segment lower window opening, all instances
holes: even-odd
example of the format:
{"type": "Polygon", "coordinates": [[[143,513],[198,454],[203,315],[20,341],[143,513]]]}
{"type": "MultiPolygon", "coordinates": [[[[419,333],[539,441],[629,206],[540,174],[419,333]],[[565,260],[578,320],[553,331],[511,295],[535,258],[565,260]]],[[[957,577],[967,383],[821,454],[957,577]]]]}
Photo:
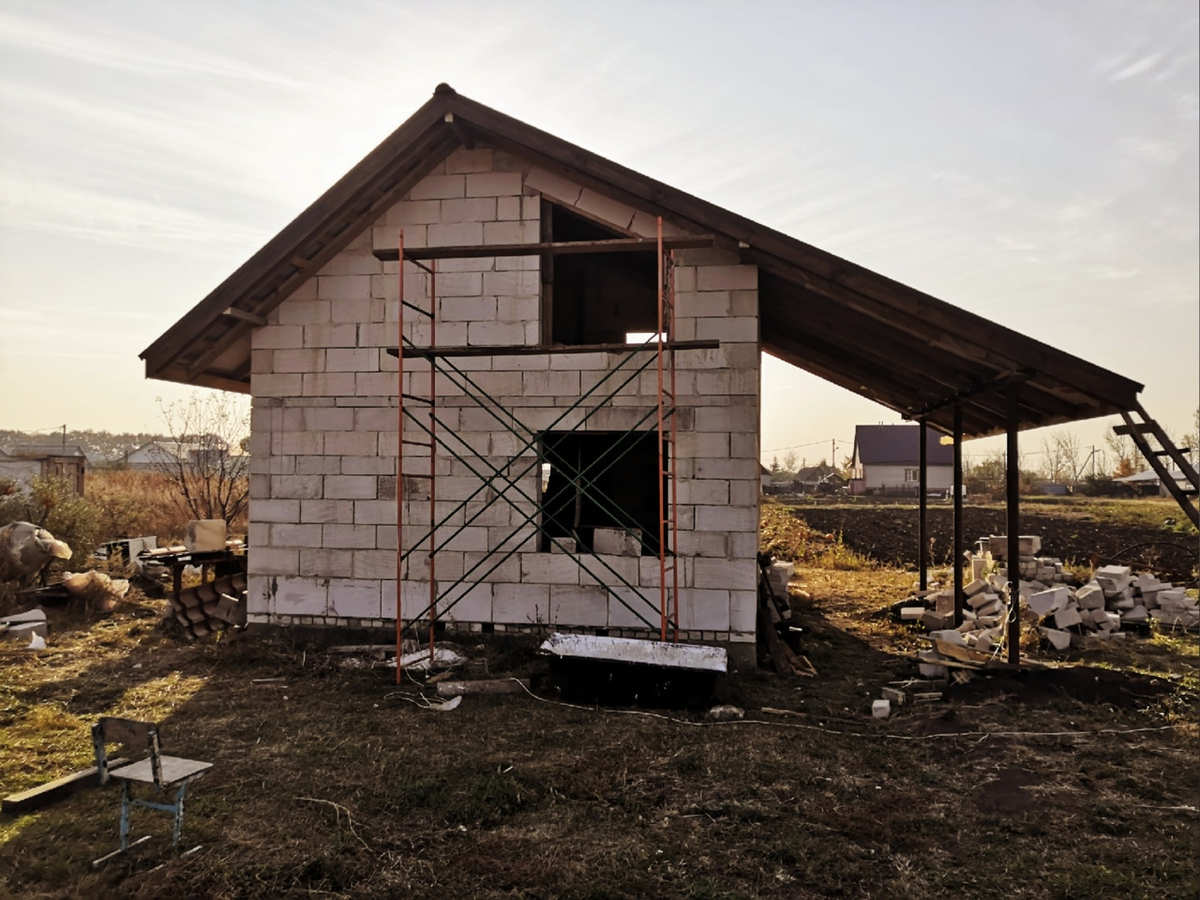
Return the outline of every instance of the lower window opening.
{"type": "Polygon", "coordinates": [[[641,533],[641,555],[657,556],[659,552],[658,530],[662,512],[660,505],[658,439],[657,432],[547,432],[542,438],[543,466],[540,549],[545,553],[552,549],[552,538],[574,539],[578,552],[593,552],[596,528],[628,528],[641,533]]]}

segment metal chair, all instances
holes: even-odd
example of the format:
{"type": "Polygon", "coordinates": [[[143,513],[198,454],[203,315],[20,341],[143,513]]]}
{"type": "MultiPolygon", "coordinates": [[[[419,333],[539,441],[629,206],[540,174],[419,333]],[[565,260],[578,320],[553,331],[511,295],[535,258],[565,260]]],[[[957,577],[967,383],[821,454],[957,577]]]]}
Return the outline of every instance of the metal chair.
{"type": "MultiPolygon", "coordinates": [[[[174,818],[173,829],[173,847],[178,852],[184,816],[184,796],[189,782],[199,779],[212,768],[213,763],[162,755],[158,724],[154,723],[114,717],[102,717],[92,728],[92,738],[100,784],[107,784],[110,779],[121,782],[120,848],[92,863],[96,867],[129,848],[130,808],[137,806],[172,814],[174,818]],[[108,764],[107,745],[111,743],[122,743],[129,752],[149,751],[145,758],[112,769],[108,764]],[[152,784],[158,794],[174,790],[174,801],[168,804],[132,797],[133,782],[152,784]]],[[[135,841],[133,846],[149,839],[148,835],[135,841]]]]}

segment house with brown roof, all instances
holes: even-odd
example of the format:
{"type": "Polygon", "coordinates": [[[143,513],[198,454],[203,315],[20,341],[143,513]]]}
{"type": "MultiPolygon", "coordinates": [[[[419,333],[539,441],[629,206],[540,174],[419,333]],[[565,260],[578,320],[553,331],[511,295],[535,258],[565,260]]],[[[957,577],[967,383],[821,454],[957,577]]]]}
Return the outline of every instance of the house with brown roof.
{"type": "Polygon", "coordinates": [[[751,659],[756,620],[761,352],[768,352],[939,430],[976,436],[998,433],[1011,421],[999,393],[1020,386],[1020,429],[1133,409],[1140,385],[607,160],[440,86],[410,119],[141,354],[149,377],[246,392],[252,396],[249,619],[257,624],[379,625],[432,619],[475,631],[552,627],[609,634],[725,643],[751,659]]]}

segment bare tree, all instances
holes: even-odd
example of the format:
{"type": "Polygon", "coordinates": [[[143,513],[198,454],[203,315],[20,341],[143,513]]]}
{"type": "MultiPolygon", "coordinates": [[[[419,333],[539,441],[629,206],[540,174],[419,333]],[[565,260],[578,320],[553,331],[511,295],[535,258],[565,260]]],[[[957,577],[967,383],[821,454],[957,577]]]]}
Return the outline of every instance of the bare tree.
{"type": "Polygon", "coordinates": [[[1082,447],[1078,437],[1069,431],[1059,431],[1052,436],[1044,437],[1042,441],[1043,467],[1042,474],[1052,482],[1071,484],[1076,482],[1080,467],[1080,458],[1082,447]]]}
{"type": "Polygon", "coordinates": [[[1193,467],[1200,467],[1200,408],[1194,412],[1192,429],[1181,437],[1181,448],[1188,457],[1193,467]]]}
{"type": "Polygon", "coordinates": [[[194,393],[189,400],[159,406],[171,442],[154,467],[169,481],[181,511],[191,519],[222,519],[229,524],[247,509],[249,493],[249,455],[243,451],[243,441],[249,430],[249,411],[242,399],[225,392],[194,393]]]}
{"type": "Polygon", "coordinates": [[[1115,460],[1111,473],[1115,478],[1123,477],[1145,471],[1147,467],[1130,436],[1117,434],[1111,427],[1105,436],[1105,443],[1115,460]]]}
{"type": "Polygon", "coordinates": [[[783,461],[784,471],[785,471],[791,474],[796,474],[797,454],[793,451],[788,451],[785,456],[783,461]]]}

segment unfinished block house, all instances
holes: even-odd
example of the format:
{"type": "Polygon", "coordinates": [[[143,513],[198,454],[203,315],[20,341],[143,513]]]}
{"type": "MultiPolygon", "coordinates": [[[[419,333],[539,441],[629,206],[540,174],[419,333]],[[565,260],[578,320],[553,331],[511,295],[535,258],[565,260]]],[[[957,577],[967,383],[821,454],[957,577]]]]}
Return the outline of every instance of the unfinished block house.
{"type": "Polygon", "coordinates": [[[1135,409],[1138,385],[636,173],[463,97],[444,85],[409,120],[142,354],[148,376],[244,392],[253,396],[248,617],[264,624],[385,625],[434,619],[477,631],[542,627],[753,646],[757,606],[760,356],[763,349],[949,434],[982,435],[1005,429],[1007,406],[994,392],[1020,384],[1019,428],[1135,409]]]}

